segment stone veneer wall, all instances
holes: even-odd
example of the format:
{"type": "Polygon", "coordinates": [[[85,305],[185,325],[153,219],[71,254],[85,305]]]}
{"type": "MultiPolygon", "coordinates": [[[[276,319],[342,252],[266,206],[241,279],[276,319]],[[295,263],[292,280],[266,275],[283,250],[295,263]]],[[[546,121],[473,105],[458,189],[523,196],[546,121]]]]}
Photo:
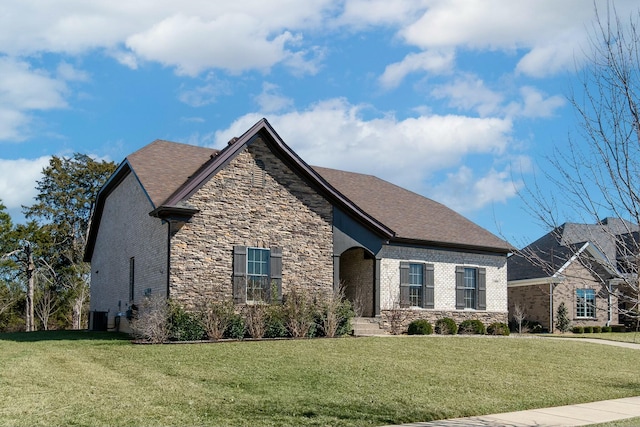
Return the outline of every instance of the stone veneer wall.
{"type": "Polygon", "coordinates": [[[420,248],[405,246],[388,245],[383,248],[379,255],[381,259],[381,275],[380,282],[381,304],[381,315],[384,325],[389,325],[386,320],[390,310],[397,306],[399,299],[400,272],[399,268],[402,261],[410,262],[429,263],[434,265],[434,309],[421,309],[417,308],[407,309],[408,314],[405,325],[418,318],[428,319],[432,323],[443,317],[450,317],[459,322],[466,319],[480,319],[486,324],[508,321],[507,290],[507,259],[506,255],[484,253],[476,253],[448,250],[420,248]],[[486,269],[486,310],[457,310],[455,306],[456,300],[455,267],[460,265],[471,267],[482,267],[486,269]]]}
{"type": "MultiPolygon", "coordinates": [[[[167,255],[167,225],[148,215],[153,207],[134,175],[129,173],[106,199],[91,263],[91,293],[90,310],[109,311],[109,325],[113,326],[113,319],[118,310],[118,301],[122,312],[126,311],[132,303],[140,304],[146,291],[151,290],[152,294],[166,295],[167,279],[166,265],[167,255]],[[134,301],[129,301],[129,259],[135,257],[134,282],[134,301]]],[[[123,318],[122,329],[126,331],[126,325],[123,318]]]]}
{"type": "Polygon", "coordinates": [[[257,139],[212,178],[187,201],[200,211],[173,236],[171,243],[171,297],[190,307],[204,298],[232,300],[233,245],[241,245],[264,248],[282,247],[282,288],[285,295],[292,286],[305,287],[311,292],[330,292],[333,287],[332,232],[332,205],[276,157],[261,139],[257,139]]]}

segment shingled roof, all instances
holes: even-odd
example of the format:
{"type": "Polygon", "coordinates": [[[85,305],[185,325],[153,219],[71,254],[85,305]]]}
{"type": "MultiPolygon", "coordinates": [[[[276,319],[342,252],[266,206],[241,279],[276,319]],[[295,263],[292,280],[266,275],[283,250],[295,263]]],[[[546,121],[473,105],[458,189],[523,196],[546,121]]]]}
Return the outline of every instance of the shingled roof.
{"type": "MultiPolygon", "coordinates": [[[[128,156],[99,194],[93,222],[99,224],[104,199],[126,174],[133,172],[148,195],[154,209],[160,209],[164,206],[174,206],[177,202],[184,201],[232,158],[246,144],[258,134],[272,144],[272,148],[292,166],[296,172],[308,180],[326,196],[331,202],[348,211],[386,239],[402,242],[506,253],[512,249],[508,243],[450,209],[439,203],[373,176],[307,165],[282,141],[264,118],[241,137],[232,141],[223,151],[161,140],[157,140],[128,156]]],[[[85,259],[90,258],[96,230],[91,227],[85,259]]]]}

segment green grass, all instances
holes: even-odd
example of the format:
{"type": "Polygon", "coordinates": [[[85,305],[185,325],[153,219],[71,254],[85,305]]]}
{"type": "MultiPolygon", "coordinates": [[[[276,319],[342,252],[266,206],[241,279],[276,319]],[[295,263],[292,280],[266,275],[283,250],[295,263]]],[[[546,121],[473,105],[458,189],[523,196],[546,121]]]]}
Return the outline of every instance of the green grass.
{"type": "Polygon", "coordinates": [[[231,425],[359,426],[393,424],[503,412],[640,395],[640,378],[637,374],[639,351],[568,340],[555,340],[473,337],[420,337],[356,338],[166,345],[133,345],[116,334],[76,332],[0,334],[0,425],[17,426],[48,425],[231,425]]]}
{"type": "Polygon", "coordinates": [[[640,343],[640,332],[626,332],[618,333],[612,332],[614,333],[597,333],[575,334],[557,335],[559,336],[571,338],[588,338],[608,340],[615,341],[633,343],[640,343]]]}
{"type": "Polygon", "coordinates": [[[631,418],[605,423],[595,424],[589,426],[591,427],[636,427],[640,425],[640,416],[635,418],[631,418]]]}

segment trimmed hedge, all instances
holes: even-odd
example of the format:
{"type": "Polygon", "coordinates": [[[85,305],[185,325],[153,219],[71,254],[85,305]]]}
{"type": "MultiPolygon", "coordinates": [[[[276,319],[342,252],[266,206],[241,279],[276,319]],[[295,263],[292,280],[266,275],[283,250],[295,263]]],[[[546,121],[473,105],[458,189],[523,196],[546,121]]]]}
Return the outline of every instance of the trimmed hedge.
{"type": "Polygon", "coordinates": [[[480,320],[476,319],[468,319],[461,322],[458,328],[458,334],[485,334],[486,331],[485,326],[480,320]]]}
{"type": "Polygon", "coordinates": [[[610,326],[603,326],[602,328],[602,332],[604,333],[608,333],[612,332],[612,327],[610,326]]]}
{"type": "Polygon", "coordinates": [[[446,317],[437,320],[435,324],[435,330],[436,334],[447,335],[455,335],[458,329],[457,325],[453,319],[446,317]]]}
{"type": "Polygon", "coordinates": [[[593,333],[601,333],[602,331],[602,327],[600,326],[593,326],[593,333]]]}
{"type": "Polygon", "coordinates": [[[575,326],[572,328],[572,332],[575,334],[583,334],[584,332],[584,328],[581,326],[575,326]]]}
{"type": "Polygon", "coordinates": [[[429,335],[433,333],[433,329],[431,324],[425,319],[419,319],[411,322],[408,327],[408,335],[429,335]]]}
{"type": "Polygon", "coordinates": [[[584,333],[593,333],[594,331],[592,326],[585,326],[584,329],[584,333]]]}

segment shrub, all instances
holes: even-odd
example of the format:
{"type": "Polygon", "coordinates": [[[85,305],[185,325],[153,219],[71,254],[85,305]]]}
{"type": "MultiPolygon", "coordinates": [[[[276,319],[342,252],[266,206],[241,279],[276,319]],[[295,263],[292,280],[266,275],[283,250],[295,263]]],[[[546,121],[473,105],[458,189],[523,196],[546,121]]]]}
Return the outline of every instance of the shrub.
{"type": "Polygon", "coordinates": [[[458,332],[458,327],[453,319],[446,317],[437,320],[435,324],[435,330],[436,334],[447,335],[454,335],[458,332]]]}
{"type": "Polygon", "coordinates": [[[240,314],[234,313],[231,317],[228,325],[225,331],[224,336],[225,338],[242,340],[245,334],[245,326],[243,317],[240,314]]]}
{"type": "Polygon", "coordinates": [[[283,310],[285,324],[290,335],[295,338],[300,338],[309,336],[310,330],[314,322],[314,315],[315,309],[314,305],[305,291],[293,289],[284,297],[283,310]]]}
{"type": "Polygon", "coordinates": [[[265,331],[264,336],[268,338],[280,338],[288,336],[288,332],[285,323],[283,310],[281,305],[270,305],[267,309],[265,313],[265,331]]]}
{"type": "Polygon", "coordinates": [[[477,319],[467,319],[462,321],[458,328],[458,334],[485,334],[485,327],[483,323],[477,319]]]}
{"type": "Polygon", "coordinates": [[[612,332],[612,327],[610,326],[603,326],[601,331],[604,333],[608,333],[612,332]]]}
{"type": "Polygon", "coordinates": [[[200,305],[201,316],[201,320],[207,336],[210,339],[217,340],[222,339],[234,313],[234,306],[232,301],[218,301],[208,300],[200,305]]]}
{"type": "Polygon", "coordinates": [[[319,320],[316,324],[320,327],[318,329],[327,337],[335,337],[344,321],[353,317],[350,301],[344,299],[344,295],[340,292],[333,292],[321,300],[318,314],[319,320]]]}
{"type": "Polygon", "coordinates": [[[182,306],[176,303],[170,303],[169,329],[171,338],[180,341],[187,341],[202,340],[206,335],[206,331],[201,321],[196,314],[185,310],[182,306]]]}
{"type": "Polygon", "coordinates": [[[487,327],[487,333],[490,335],[500,335],[507,336],[511,333],[510,332],[508,325],[504,323],[500,322],[494,322],[487,327]]]}
{"type": "Polygon", "coordinates": [[[257,339],[262,338],[265,334],[265,318],[266,306],[262,304],[246,305],[243,310],[245,327],[246,327],[246,331],[250,337],[257,339]]]}
{"type": "Polygon", "coordinates": [[[602,331],[602,327],[600,326],[593,326],[593,333],[601,333],[602,331]]]}
{"type": "Polygon", "coordinates": [[[431,324],[425,319],[419,319],[411,322],[408,327],[408,335],[429,335],[433,333],[433,329],[431,324]]]}
{"type": "Polygon", "coordinates": [[[541,333],[545,332],[545,330],[540,322],[536,321],[527,321],[527,327],[530,333],[535,334],[541,333]]]}
{"type": "Polygon", "coordinates": [[[342,336],[346,335],[350,333],[352,329],[351,325],[351,321],[355,315],[355,312],[353,306],[350,301],[345,299],[342,304],[338,309],[339,316],[342,320],[340,322],[336,331],[336,336],[342,336]]]}
{"type": "Polygon", "coordinates": [[[593,327],[591,326],[585,326],[584,329],[584,333],[593,333],[594,331],[593,332],[593,327]]]}
{"type": "Polygon", "coordinates": [[[570,322],[568,314],[568,310],[563,301],[559,306],[557,310],[557,321],[556,326],[559,331],[564,333],[570,331],[570,322]]]}
{"type": "Polygon", "coordinates": [[[584,332],[584,328],[581,326],[575,326],[572,328],[572,332],[575,334],[583,334],[584,332]]]}
{"type": "Polygon", "coordinates": [[[169,337],[169,305],[167,301],[163,296],[158,295],[154,295],[144,299],[140,307],[136,312],[136,315],[129,320],[129,324],[132,334],[135,338],[144,340],[153,343],[164,343],[169,337]]]}
{"type": "Polygon", "coordinates": [[[612,332],[626,332],[626,328],[625,325],[613,325],[611,326],[612,332]]]}

